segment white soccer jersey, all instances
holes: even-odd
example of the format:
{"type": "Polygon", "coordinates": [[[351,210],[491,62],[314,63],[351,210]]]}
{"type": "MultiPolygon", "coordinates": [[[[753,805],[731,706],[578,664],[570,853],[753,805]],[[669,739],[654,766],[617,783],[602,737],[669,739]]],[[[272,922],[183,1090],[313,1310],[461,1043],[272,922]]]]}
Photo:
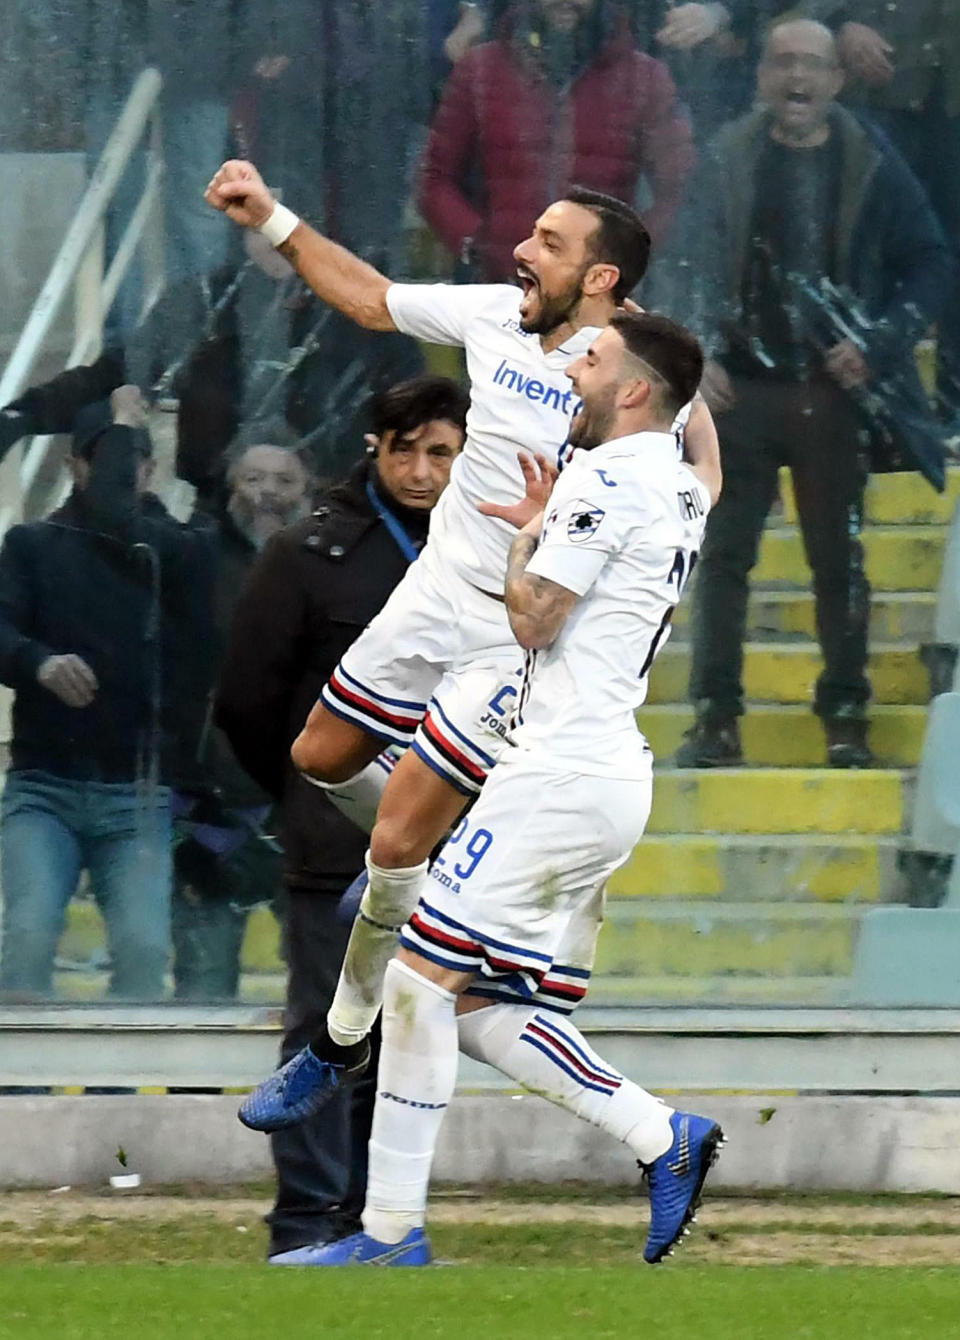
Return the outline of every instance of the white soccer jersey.
{"type": "MultiPolygon", "coordinates": [[[[506,523],[477,512],[480,500],[511,505],[524,495],[524,483],[516,452],[540,453],[562,465],[570,423],[581,404],[564,372],[571,362],[587,350],[600,328],[584,326],[553,352],[544,354],[540,337],[522,332],[519,319],[520,290],[511,285],[390,284],[385,301],[399,331],[433,343],[464,347],[471,386],[464,450],[454,463],[448,485],[431,516],[430,543],[474,585],[500,595],[509,550],[515,531],[506,523]]],[[[674,427],[679,439],[690,412],[690,405],[681,410],[674,427]]]]}
{"type": "Polygon", "coordinates": [[[525,678],[509,739],[519,748],[547,752],[557,764],[582,773],[641,778],[651,774],[651,753],[635,724],[634,711],[645,701],[650,665],[669,635],[670,619],[700,549],[709,505],[708,492],[689,468],[678,460],[675,434],[647,432],[617,439],[591,451],[576,450],[553,491],[537,550],[526,570],[555,582],[585,598],[576,605],[551,648],[527,653],[525,678]]]}
{"type": "Polygon", "coordinates": [[[517,458],[518,449],[559,460],[579,400],[564,372],[571,362],[585,352],[599,330],[584,327],[553,352],[544,354],[539,335],[524,334],[519,325],[520,290],[510,285],[393,284],[387,290],[387,306],[398,330],[430,342],[464,347],[471,395],[464,449],[453,465],[449,483],[431,517],[429,546],[442,548],[444,558],[456,566],[468,581],[491,593],[502,593],[508,552],[515,532],[509,524],[477,512],[480,500],[512,505],[524,495],[524,482],[517,458]]]}

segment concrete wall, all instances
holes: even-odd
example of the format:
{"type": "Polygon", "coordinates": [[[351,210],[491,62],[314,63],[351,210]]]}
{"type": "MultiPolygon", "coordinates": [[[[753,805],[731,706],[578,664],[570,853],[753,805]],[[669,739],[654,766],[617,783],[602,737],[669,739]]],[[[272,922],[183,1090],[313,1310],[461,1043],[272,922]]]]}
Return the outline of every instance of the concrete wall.
{"type": "MultiPolygon", "coordinates": [[[[699,1097],[671,1101],[718,1117],[730,1139],[710,1183],[714,1189],[838,1190],[960,1193],[960,1098],[770,1097],[699,1097]]],[[[127,1152],[128,1171],[140,1173],[146,1184],[188,1181],[228,1183],[271,1175],[268,1139],[245,1130],[235,1118],[236,1098],[216,1096],[87,1096],[73,1097],[0,1096],[0,1187],[104,1185],[110,1175],[121,1171],[115,1156],[120,1146],[127,1152]]],[[[435,1170],[436,1180],[466,1183],[586,1181],[611,1184],[630,1183],[638,1176],[629,1153],[609,1138],[537,1098],[500,1095],[457,1096],[444,1125],[435,1170]]]]}

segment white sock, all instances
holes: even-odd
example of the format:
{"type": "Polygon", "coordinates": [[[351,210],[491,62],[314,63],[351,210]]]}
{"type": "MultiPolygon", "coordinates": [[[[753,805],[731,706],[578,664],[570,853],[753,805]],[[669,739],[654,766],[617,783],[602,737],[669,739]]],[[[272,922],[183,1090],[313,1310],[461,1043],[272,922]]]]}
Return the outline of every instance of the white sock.
{"type": "Polygon", "coordinates": [[[551,1011],[500,1003],[458,1016],[460,1048],[469,1056],[492,1065],[531,1090],[614,1136],[628,1146],[642,1163],[650,1163],[670,1148],[674,1135],[668,1122],[673,1110],[605,1063],[590,1047],[570,1019],[551,1011]]]}
{"type": "Polygon", "coordinates": [[[378,866],[372,861],[368,850],[366,861],[370,882],[363,895],[357,917],[354,923],[333,1001],[327,1016],[327,1027],[332,1041],[346,1047],[366,1037],[372,1027],[382,1003],[384,972],[396,949],[398,933],[416,907],[428,867],[427,861],[412,867],[389,870],[378,866]]]}
{"type": "Polygon", "coordinates": [[[427,980],[397,959],[392,959],[385,973],[381,1048],[376,1102],[370,1143],[366,1203],[362,1218],[365,1232],[380,1242],[397,1243],[412,1229],[424,1224],[430,1172],[438,1131],[455,1086],[458,1058],[456,995],[427,980]]]}
{"type": "Polygon", "coordinates": [[[394,766],[396,759],[391,747],[382,753],[357,774],[341,783],[327,783],[303,773],[305,780],[323,790],[332,803],[359,828],[369,834],[373,829],[381,797],[394,766]]]}

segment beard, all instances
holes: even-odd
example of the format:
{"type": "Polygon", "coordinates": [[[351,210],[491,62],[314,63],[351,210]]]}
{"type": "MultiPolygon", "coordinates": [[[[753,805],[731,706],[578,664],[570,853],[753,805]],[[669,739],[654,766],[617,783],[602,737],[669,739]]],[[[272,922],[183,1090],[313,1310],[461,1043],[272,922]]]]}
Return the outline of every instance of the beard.
{"type": "Polygon", "coordinates": [[[608,440],[615,418],[615,407],[616,387],[612,386],[595,398],[589,406],[585,402],[572,421],[567,443],[575,449],[592,450],[608,440]]]}
{"type": "Polygon", "coordinates": [[[554,295],[545,295],[538,282],[536,286],[539,299],[539,312],[531,318],[520,318],[520,329],[528,334],[544,336],[550,334],[561,325],[574,317],[582,299],[582,283],[586,268],[583,272],[566,290],[554,295]]]}
{"type": "Polygon", "coordinates": [[[291,523],[307,515],[309,508],[307,501],[284,504],[261,506],[251,506],[244,499],[234,498],[228,507],[231,518],[242,535],[259,552],[273,535],[291,523]]]}

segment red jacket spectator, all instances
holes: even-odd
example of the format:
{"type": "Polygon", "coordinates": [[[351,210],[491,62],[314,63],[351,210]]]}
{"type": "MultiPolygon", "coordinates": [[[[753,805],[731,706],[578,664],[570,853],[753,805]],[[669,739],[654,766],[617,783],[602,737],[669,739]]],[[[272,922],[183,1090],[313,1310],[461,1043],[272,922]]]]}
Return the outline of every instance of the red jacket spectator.
{"type": "Polygon", "coordinates": [[[512,248],[527,234],[536,215],[573,183],[588,186],[632,203],[642,173],[654,196],[645,220],[656,245],[669,232],[694,155],[690,126],[665,64],[635,49],[625,15],[600,1],[580,25],[579,58],[561,81],[548,57],[549,29],[542,32],[520,21],[517,9],[508,13],[495,40],[471,49],[455,67],[437,110],[423,162],[419,194],[419,209],[445,244],[460,257],[467,239],[481,279],[501,280],[513,274],[512,248]]]}

